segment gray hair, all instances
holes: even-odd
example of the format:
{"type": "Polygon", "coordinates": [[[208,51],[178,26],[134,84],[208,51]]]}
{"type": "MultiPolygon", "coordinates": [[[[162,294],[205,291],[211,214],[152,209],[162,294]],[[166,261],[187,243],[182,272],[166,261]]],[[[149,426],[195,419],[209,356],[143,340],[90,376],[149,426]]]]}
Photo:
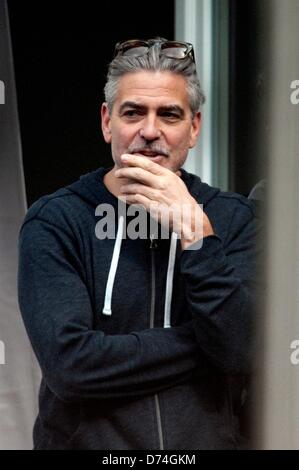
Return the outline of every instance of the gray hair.
{"type": "Polygon", "coordinates": [[[124,74],[129,73],[134,73],[142,70],[149,71],[168,71],[183,76],[186,80],[190,107],[193,118],[206,100],[197,75],[195,63],[188,57],[179,60],[166,57],[160,53],[159,43],[158,42],[149,48],[148,54],[141,56],[116,56],[109,65],[106,85],[104,89],[105,99],[107,103],[110,115],[117,95],[119,81],[124,74]]]}

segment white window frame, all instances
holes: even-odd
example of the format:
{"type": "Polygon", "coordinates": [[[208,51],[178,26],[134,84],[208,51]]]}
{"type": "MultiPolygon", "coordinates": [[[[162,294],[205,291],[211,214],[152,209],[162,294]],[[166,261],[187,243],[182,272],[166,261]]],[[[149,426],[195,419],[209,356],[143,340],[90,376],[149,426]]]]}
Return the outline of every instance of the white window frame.
{"type": "Polygon", "coordinates": [[[184,166],[186,170],[198,175],[207,183],[218,186],[225,191],[228,187],[229,162],[228,155],[229,131],[228,106],[229,102],[228,93],[228,80],[229,76],[228,59],[229,50],[228,45],[228,13],[229,5],[228,0],[175,0],[175,39],[190,42],[194,45],[198,74],[207,100],[202,110],[202,126],[201,135],[195,148],[190,151],[189,156],[184,166]]]}

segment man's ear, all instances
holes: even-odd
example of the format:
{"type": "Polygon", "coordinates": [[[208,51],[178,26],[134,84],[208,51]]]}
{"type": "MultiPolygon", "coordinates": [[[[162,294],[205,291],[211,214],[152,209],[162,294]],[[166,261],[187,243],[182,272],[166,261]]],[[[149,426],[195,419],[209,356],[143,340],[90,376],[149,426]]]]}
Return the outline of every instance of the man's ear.
{"type": "Polygon", "coordinates": [[[111,122],[110,115],[107,103],[105,101],[102,105],[101,110],[101,125],[104,139],[106,143],[111,143],[111,132],[110,128],[111,122]]]}
{"type": "Polygon", "coordinates": [[[190,135],[189,148],[193,148],[195,145],[198,137],[200,133],[201,127],[201,121],[202,123],[201,117],[201,113],[199,112],[197,112],[193,118],[192,121],[192,125],[190,135]]]}

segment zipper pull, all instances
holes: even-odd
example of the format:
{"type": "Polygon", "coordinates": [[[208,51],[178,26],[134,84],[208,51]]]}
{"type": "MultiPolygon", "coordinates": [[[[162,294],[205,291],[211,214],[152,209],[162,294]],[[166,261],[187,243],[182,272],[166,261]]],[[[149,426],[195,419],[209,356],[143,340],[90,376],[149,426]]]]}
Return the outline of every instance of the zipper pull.
{"type": "Polygon", "coordinates": [[[156,240],[153,233],[152,235],[151,233],[150,238],[150,249],[154,249],[157,248],[158,245],[157,244],[156,240]]]}

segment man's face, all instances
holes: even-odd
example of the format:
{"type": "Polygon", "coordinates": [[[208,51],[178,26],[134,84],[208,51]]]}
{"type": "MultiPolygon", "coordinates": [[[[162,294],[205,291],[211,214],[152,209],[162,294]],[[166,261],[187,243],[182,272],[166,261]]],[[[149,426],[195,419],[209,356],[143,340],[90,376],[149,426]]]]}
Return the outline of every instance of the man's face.
{"type": "Polygon", "coordinates": [[[110,116],[106,103],[102,104],[102,130],[106,142],[111,143],[113,160],[116,168],[122,167],[120,156],[126,153],[146,156],[157,163],[173,171],[178,170],[186,160],[188,149],[194,147],[200,128],[200,112],[192,119],[184,77],[167,71],[159,72],[142,71],[126,74],[120,79],[117,96],[110,116]]]}

